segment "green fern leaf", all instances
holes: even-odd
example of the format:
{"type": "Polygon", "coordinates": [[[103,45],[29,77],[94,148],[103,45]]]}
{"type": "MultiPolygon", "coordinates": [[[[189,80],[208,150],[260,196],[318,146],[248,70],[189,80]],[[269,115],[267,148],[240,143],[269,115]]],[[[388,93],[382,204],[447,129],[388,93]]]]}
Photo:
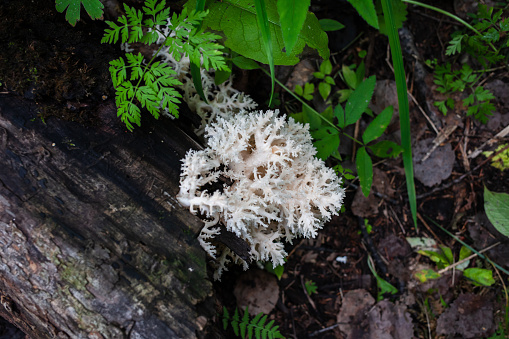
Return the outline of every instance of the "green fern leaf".
{"type": "Polygon", "coordinates": [[[446,50],[446,55],[448,56],[453,55],[457,53],[460,53],[462,48],[462,44],[461,43],[465,35],[459,35],[455,37],[449,42],[449,45],[446,50]]]}
{"type": "Polygon", "coordinates": [[[239,315],[237,307],[235,310],[234,316],[233,316],[231,324],[232,324],[232,327],[236,336],[239,336],[239,315]]]}
{"type": "Polygon", "coordinates": [[[223,307],[223,315],[222,319],[223,325],[223,330],[225,330],[229,327],[228,326],[230,318],[229,313],[226,307],[224,305],[223,307]]]}
{"type": "Polygon", "coordinates": [[[109,44],[117,42],[119,38],[119,34],[120,28],[116,23],[110,21],[106,21],[106,25],[107,24],[112,28],[108,29],[105,29],[105,33],[102,39],[101,38],[101,43],[109,43],[109,44]]]}

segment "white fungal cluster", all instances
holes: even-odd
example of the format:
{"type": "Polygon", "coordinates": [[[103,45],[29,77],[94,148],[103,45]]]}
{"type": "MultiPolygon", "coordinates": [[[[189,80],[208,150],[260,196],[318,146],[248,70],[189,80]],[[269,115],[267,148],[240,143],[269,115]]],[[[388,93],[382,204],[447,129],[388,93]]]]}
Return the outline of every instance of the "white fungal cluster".
{"type": "Polygon", "coordinates": [[[219,278],[230,258],[247,268],[247,263],[226,247],[219,255],[210,240],[221,232],[217,223],[222,223],[227,230],[234,233],[250,245],[250,260],[272,261],[274,267],[283,264],[286,255],[283,240],[289,242],[296,237],[315,237],[319,228],[340,210],[344,196],[341,182],[332,169],[326,167],[323,161],[314,157],[315,153],[308,127],[296,122],[291,118],[277,117],[277,111],[241,113],[228,117],[220,117],[205,128],[208,148],[200,151],[190,150],[183,161],[178,200],[194,214],[199,212],[207,218],[199,237],[202,246],[219,264],[214,278],[219,278]],[[221,183],[220,188],[210,188],[221,183]]]}

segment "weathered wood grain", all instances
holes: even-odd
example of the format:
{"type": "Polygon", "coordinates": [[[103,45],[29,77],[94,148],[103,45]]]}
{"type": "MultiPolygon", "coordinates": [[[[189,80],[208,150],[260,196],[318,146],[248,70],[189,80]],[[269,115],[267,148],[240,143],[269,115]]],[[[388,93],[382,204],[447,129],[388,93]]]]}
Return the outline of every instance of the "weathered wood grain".
{"type": "Polygon", "coordinates": [[[14,97],[0,96],[0,315],[16,325],[32,338],[193,338],[199,327],[196,320],[202,310],[197,310],[197,304],[211,294],[211,285],[206,275],[205,256],[194,236],[199,231],[200,221],[178,205],[175,199],[178,188],[180,161],[187,149],[193,146],[193,141],[170,122],[145,119],[143,128],[131,133],[122,129],[111,104],[106,104],[99,113],[101,125],[87,128],[75,123],[51,119],[45,122],[35,117],[34,108],[14,97]]]}

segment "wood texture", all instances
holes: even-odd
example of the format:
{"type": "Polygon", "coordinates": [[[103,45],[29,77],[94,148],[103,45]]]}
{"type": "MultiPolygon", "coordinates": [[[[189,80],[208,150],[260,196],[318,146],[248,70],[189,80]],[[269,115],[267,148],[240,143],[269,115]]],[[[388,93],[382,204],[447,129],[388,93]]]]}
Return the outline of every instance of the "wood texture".
{"type": "Polygon", "coordinates": [[[187,150],[193,146],[193,141],[167,120],[153,121],[144,119],[142,128],[130,133],[122,129],[112,104],[106,104],[99,113],[100,125],[92,128],[52,118],[45,122],[37,118],[33,107],[17,98],[3,95],[0,102],[0,315],[16,325],[32,338],[193,338],[200,328],[197,321],[199,314],[209,312],[198,308],[197,304],[211,294],[211,284],[206,276],[205,256],[194,236],[199,230],[201,222],[176,203],[181,159],[187,150]]]}

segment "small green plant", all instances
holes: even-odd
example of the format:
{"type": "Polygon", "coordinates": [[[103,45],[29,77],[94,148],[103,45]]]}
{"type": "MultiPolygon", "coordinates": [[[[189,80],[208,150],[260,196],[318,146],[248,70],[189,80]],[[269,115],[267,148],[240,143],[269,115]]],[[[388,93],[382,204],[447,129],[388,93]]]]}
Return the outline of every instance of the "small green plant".
{"type": "Polygon", "coordinates": [[[310,280],[309,280],[304,283],[304,284],[306,291],[308,295],[316,294],[317,292],[318,287],[314,281],[310,280]]]}
{"type": "MultiPolygon", "coordinates": [[[[470,259],[468,259],[473,253],[471,249],[466,246],[462,246],[460,250],[458,262],[462,262],[454,266],[456,270],[463,272],[463,276],[476,286],[490,286],[495,283],[492,270],[481,268],[467,268],[470,264],[470,259]]],[[[434,262],[439,270],[444,270],[455,263],[453,253],[451,248],[442,245],[437,248],[429,246],[423,247],[417,246],[414,242],[413,248],[417,249],[417,253],[427,257],[434,262]]],[[[438,279],[442,274],[432,269],[424,269],[415,273],[414,276],[421,282],[425,282],[431,279],[438,279]]]]}
{"type": "Polygon", "coordinates": [[[475,58],[485,67],[495,64],[505,59],[507,50],[509,46],[509,18],[504,18],[502,9],[497,10],[484,4],[479,4],[477,14],[469,13],[469,15],[473,20],[471,24],[473,28],[467,31],[457,31],[453,34],[446,51],[446,55],[453,55],[463,51],[475,58]]]}
{"type": "Polygon", "coordinates": [[[247,338],[252,339],[254,334],[255,339],[266,338],[272,339],[281,338],[285,339],[278,330],[279,326],[274,326],[274,319],[267,323],[266,323],[268,316],[261,313],[257,314],[254,318],[250,319],[247,306],[241,319],[237,307],[235,310],[233,317],[231,317],[226,307],[223,307],[223,314],[222,318],[223,324],[223,329],[226,330],[230,323],[236,336],[240,336],[242,338],[247,338]]]}
{"type": "Polygon", "coordinates": [[[332,87],[330,87],[335,85],[335,81],[330,75],[332,71],[332,65],[330,60],[326,60],[321,63],[319,72],[314,72],[313,75],[316,78],[321,80],[319,83],[318,88],[320,95],[325,102],[329,96],[331,92],[332,87]]]}
{"type": "Polygon", "coordinates": [[[491,165],[496,168],[502,171],[509,169],[509,151],[508,144],[503,144],[499,146],[498,146],[496,150],[494,151],[488,151],[481,153],[485,156],[488,157],[495,152],[497,152],[503,150],[501,153],[493,157],[491,161],[491,165]],[[507,148],[504,150],[502,149],[507,148]]]}
{"type": "Polygon", "coordinates": [[[377,281],[378,292],[377,297],[377,301],[380,301],[384,299],[384,295],[389,294],[393,295],[397,293],[398,289],[388,282],[379,276],[373,266],[371,258],[368,258],[368,266],[372,273],[375,277],[377,281]]]}
{"type": "MultiPolygon", "coordinates": [[[[490,91],[485,89],[479,84],[482,74],[475,73],[469,65],[463,64],[462,68],[458,70],[453,70],[451,64],[447,63],[444,67],[439,65],[435,67],[434,82],[438,85],[437,90],[438,92],[449,95],[455,93],[464,92],[466,89],[470,94],[462,102],[467,112],[467,116],[472,116],[483,123],[487,122],[495,109],[495,105],[490,101],[496,98],[490,91]]],[[[445,100],[435,102],[434,104],[445,116],[449,109],[454,109],[456,102],[450,97],[445,100]]]]}
{"type": "MultiPolygon", "coordinates": [[[[364,113],[374,116],[368,108],[368,104],[371,100],[374,90],[376,81],[374,76],[364,80],[358,81],[359,74],[349,73],[350,67],[347,72],[343,68],[344,77],[349,79],[350,84],[356,87],[347,94],[348,98],[344,107],[340,102],[335,106],[330,106],[320,114],[305,103],[302,107],[302,112],[290,115],[295,119],[303,123],[309,123],[311,135],[314,139],[314,145],[317,150],[317,157],[325,160],[330,157],[342,160],[337,150],[340,143],[340,131],[345,135],[345,128],[359,121],[364,113]]],[[[381,158],[396,157],[402,152],[402,148],[394,142],[386,140],[378,142],[373,142],[385,132],[392,118],[393,108],[387,107],[373,119],[364,132],[360,141],[352,139],[360,145],[355,158],[356,166],[362,190],[365,196],[369,195],[373,179],[373,165],[368,149],[376,156],[381,158]]],[[[314,73],[324,80],[320,84],[325,82],[328,86],[333,80],[330,74],[330,62],[324,60],[325,67],[320,66],[320,72],[314,73]]],[[[307,100],[311,99],[314,86],[305,84],[304,88],[296,86],[296,94],[300,95],[307,100]]],[[[345,170],[339,165],[335,167],[338,172],[352,178],[351,172],[345,170]]],[[[319,93],[323,97],[330,90],[326,89],[319,93]]]]}
{"type": "Polygon", "coordinates": [[[116,93],[117,114],[126,125],[129,130],[133,130],[133,124],[140,126],[141,114],[139,106],[146,108],[154,117],[158,118],[163,108],[178,118],[178,105],[180,95],[174,87],[182,84],[175,76],[175,71],[168,65],[156,60],[157,53],[164,47],[169,47],[169,52],[178,61],[184,56],[188,56],[193,63],[208,69],[228,70],[221,50],[223,46],[214,42],[221,37],[197,28],[208,13],[204,11],[189,11],[185,9],[178,15],[174,13],[169,22],[170,12],[164,0],[159,3],[155,0],[147,0],[142,12],[124,4],[125,14],[118,19],[119,24],[109,21],[105,22],[109,25],[101,42],[106,43],[133,43],[138,42],[150,45],[156,43],[162,34],[164,38],[158,50],[147,63],[142,54],[126,53],[126,61],[122,57],[110,62],[110,71],[116,93]]]}

